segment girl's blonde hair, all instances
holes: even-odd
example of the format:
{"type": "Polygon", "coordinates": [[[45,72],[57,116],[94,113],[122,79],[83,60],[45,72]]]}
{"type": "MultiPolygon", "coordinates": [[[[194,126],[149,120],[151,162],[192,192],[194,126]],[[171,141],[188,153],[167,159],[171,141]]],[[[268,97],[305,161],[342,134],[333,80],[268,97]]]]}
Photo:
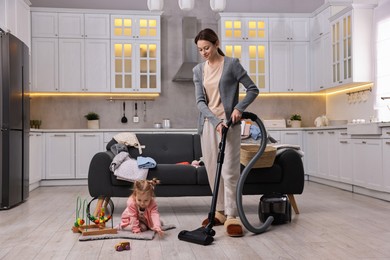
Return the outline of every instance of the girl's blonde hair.
{"type": "Polygon", "coordinates": [[[155,186],[161,182],[155,178],[151,179],[153,180],[143,180],[135,181],[133,187],[133,191],[131,196],[134,197],[138,194],[140,193],[149,194],[151,197],[155,197],[154,190],[155,186]]]}

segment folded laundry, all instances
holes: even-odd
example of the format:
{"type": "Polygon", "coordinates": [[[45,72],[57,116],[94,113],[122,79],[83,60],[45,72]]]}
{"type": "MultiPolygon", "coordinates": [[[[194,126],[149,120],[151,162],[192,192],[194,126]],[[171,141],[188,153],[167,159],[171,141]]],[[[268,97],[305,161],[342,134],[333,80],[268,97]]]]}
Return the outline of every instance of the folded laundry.
{"type": "Polygon", "coordinates": [[[157,164],[155,160],[154,159],[150,157],[146,157],[138,156],[137,159],[137,163],[139,168],[146,169],[151,168],[155,168],[157,164]]]}
{"type": "Polygon", "coordinates": [[[259,128],[260,127],[254,126],[256,125],[251,125],[250,128],[250,135],[254,140],[258,140],[261,136],[261,132],[259,128]]]}

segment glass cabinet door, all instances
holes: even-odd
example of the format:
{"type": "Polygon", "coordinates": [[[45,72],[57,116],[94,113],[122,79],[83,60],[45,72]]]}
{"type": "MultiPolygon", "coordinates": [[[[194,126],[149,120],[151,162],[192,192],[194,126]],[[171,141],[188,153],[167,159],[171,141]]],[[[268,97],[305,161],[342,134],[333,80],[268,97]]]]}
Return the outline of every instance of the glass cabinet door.
{"type": "MultiPolygon", "coordinates": [[[[228,43],[223,45],[223,49],[226,56],[231,57],[238,58],[242,64],[242,65],[258,88],[263,92],[269,92],[268,75],[268,44],[263,42],[261,43],[228,43]]],[[[242,86],[240,86],[240,91],[245,93],[245,88],[242,86]]]]}
{"type": "Polygon", "coordinates": [[[137,91],[142,92],[160,92],[160,63],[159,59],[160,55],[159,47],[159,43],[135,43],[124,41],[116,41],[112,44],[113,52],[113,57],[112,66],[114,70],[112,78],[111,91],[116,92],[133,92],[137,91]]]}
{"type": "Polygon", "coordinates": [[[130,39],[128,38],[137,39],[159,39],[160,35],[159,25],[160,21],[159,22],[159,17],[149,17],[129,16],[125,16],[111,15],[112,27],[112,38],[121,39],[130,39]]]}
{"type": "Polygon", "coordinates": [[[257,44],[249,44],[248,49],[248,74],[258,87],[261,90],[266,90],[268,87],[267,56],[267,43],[259,43],[257,44]]]}
{"type": "Polygon", "coordinates": [[[343,70],[343,76],[344,80],[346,80],[352,78],[352,52],[351,54],[352,48],[352,41],[351,20],[351,15],[347,15],[347,16],[343,18],[343,70]]]}
{"type": "Polygon", "coordinates": [[[268,39],[267,28],[267,23],[266,19],[258,18],[224,18],[221,20],[222,28],[222,33],[221,38],[224,40],[247,40],[252,41],[250,40],[256,41],[260,40],[263,41],[268,39]]]}
{"type": "Polygon", "coordinates": [[[128,43],[114,42],[113,45],[113,65],[114,73],[112,73],[113,77],[112,82],[112,88],[111,90],[115,92],[128,91],[134,90],[134,75],[133,71],[134,63],[134,47],[132,43],[128,43]]]}
{"type": "Polygon", "coordinates": [[[158,45],[155,43],[148,43],[146,44],[139,44],[138,48],[139,52],[139,62],[140,60],[139,70],[140,80],[139,85],[140,91],[155,91],[159,88],[159,84],[160,80],[158,79],[159,75],[157,67],[159,67],[158,62],[158,45]]]}
{"type": "Polygon", "coordinates": [[[332,75],[333,73],[332,82],[337,85],[340,81],[340,67],[341,63],[340,48],[340,22],[337,22],[332,25],[332,75]]]}

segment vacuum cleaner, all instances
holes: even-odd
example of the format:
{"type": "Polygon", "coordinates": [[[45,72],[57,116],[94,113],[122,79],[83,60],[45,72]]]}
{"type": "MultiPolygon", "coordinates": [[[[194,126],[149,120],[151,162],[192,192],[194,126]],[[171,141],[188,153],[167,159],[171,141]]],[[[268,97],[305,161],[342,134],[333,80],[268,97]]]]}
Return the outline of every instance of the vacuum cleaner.
{"type": "MultiPolygon", "coordinates": [[[[214,237],[216,233],[213,229],[215,223],[214,219],[216,208],[217,199],[222,167],[224,160],[224,155],[226,144],[226,138],[229,127],[233,124],[231,118],[227,123],[227,128],[222,128],[222,133],[221,140],[219,144],[219,152],[217,162],[216,174],[210,211],[208,215],[208,223],[205,227],[201,227],[192,231],[184,230],[178,233],[179,240],[185,241],[202,245],[209,245],[214,241],[214,237]]],[[[259,125],[261,133],[261,144],[259,150],[245,168],[243,172],[245,175],[241,174],[239,181],[239,185],[244,182],[249,172],[253,165],[260,157],[263,153],[266,147],[267,137],[264,125],[256,115],[245,111],[242,115],[242,119],[250,119],[259,125]],[[243,176],[244,180],[242,181],[243,176]]],[[[243,222],[244,226],[250,231],[258,234],[266,231],[273,221],[273,217],[269,216],[262,226],[258,228],[252,229],[244,214],[242,203],[242,187],[237,186],[237,204],[239,215],[241,219],[245,218],[245,223],[243,222]]]]}

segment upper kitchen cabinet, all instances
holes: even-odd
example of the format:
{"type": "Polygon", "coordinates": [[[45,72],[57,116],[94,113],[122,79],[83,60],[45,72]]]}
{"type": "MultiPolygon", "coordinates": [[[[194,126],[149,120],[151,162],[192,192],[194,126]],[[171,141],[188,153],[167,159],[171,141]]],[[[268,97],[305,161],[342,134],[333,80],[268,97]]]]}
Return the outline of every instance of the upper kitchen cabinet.
{"type": "Polygon", "coordinates": [[[159,41],[139,41],[113,40],[111,43],[111,66],[112,70],[111,77],[111,92],[149,92],[158,93],[161,91],[160,54],[160,45],[159,41]]]}
{"type": "Polygon", "coordinates": [[[277,42],[270,42],[270,92],[305,92],[310,91],[310,46],[309,42],[286,42],[281,41],[277,42]]]}
{"type": "Polygon", "coordinates": [[[330,27],[331,29],[329,18],[342,10],[347,6],[344,5],[324,5],[314,12],[314,16],[310,19],[310,39],[313,41],[318,38],[328,33],[330,33],[330,27]]]}
{"type": "Polygon", "coordinates": [[[357,5],[353,4],[340,12],[334,16],[330,18],[331,22],[332,66],[332,87],[347,85],[363,84],[373,81],[373,67],[372,53],[373,51],[372,40],[374,36],[372,28],[373,24],[373,5],[357,5]]]}
{"type": "Polygon", "coordinates": [[[272,41],[309,41],[309,18],[303,17],[297,18],[269,18],[269,40],[272,41]]]}
{"type": "Polygon", "coordinates": [[[8,32],[14,35],[25,43],[29,47],[31,46],[30,13],[30,7],[31,3],[27,0],[0,0],[0,29],[6,32],[8,32]]]}
{"type": "MultiPolygon", "coordinates": [[[[268,42],[249,43],[239,42],[225,42],[222,44],[222,48],[225,54],[230,57],[234,57],[239,59],[242,65],[247,71],[248,74],[261,92],[269,92],[269,79],[268,46],[268,42]]],[[[242,86],[240,86],[240,91],[245,93],[245,88],[242,86]]]]}
{"type": "Polygon", "coordinates": [[[45,37],[54,38],[58,37],[58,13],[46,12],[34,12],[34,10],[31,14],[32,26],[32,32],[31,33],[33,38],[36,37],[45,37]]]}
{"type": "MultiPolygon", "coordinates": [[[[247,70],[248,74],[261,91],[259,92],[269,92],[269,70],[268,19],[263,17],[249,17],[244,14],[220,13],[221,17],[219,25],[221,34],[221,42],[222,49],[227,56],[238,58],[245,69],[247,70]]],[[[244,86],[240,86],[240,92],[245,92],[244,86]]]]}
{"type": "Polygon", "coordinates": [[[160,40],[160,15],[111,15],[111,39],[124,39],[128,40],[133,39],[140,39],[144,40],[147,39],[160,40]]]}
{"type": "Polygon", "coordinates": [[[227,41],[264,41],[268,41],[268,18],[260,17],[249,17],[245,14],[238,14],[220,13],[221,18],[219,23],[221,35],[222,42],[227,41]]]}
{"type": "Polygon", "coordinates": [[[111,15],[111,92],[122,92],[157,93],[161,92],[161,62],[160,29],[160,15],[147,15],[136,14],[132,15],[111,15]]]}
{"type": "Polygon", "coordinates": [[[59,18],[58,27],[59,37],[64,38],[71,38],[106,39],[110,39],[110,16],[107,14],[93,14],[71,13],[59,13],[58,20],[59,18]]]}

